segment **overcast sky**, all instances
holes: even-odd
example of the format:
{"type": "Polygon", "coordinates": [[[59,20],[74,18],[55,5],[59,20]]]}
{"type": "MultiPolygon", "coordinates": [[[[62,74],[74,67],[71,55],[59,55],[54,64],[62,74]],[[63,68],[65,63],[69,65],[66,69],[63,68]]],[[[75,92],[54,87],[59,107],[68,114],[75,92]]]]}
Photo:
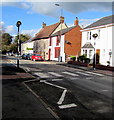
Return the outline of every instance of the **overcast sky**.
{"type": "Polygon", "coordinates": [[[78,16],[80,25],[86,26],[87,25],[92,23],[101,18],[112,14],[112,0],[98,0],[99,2],[96,0],[54,0],[43,0],[41,3],[41,0],[2,0],[2,4],[1,2],[0,5],[2,9],[2,16],[0,22],[0,27],[4,26],[6,31],[13,35],[14,34],[16,34],[16,29],[17,29],[15,25],[16,21],[21,20],[23,24],[22,24],[21,28],[21,32],[24,33],[28,33],[32,35],[33,35],[40,30],[42,26],[41,27],[42,22],[46,22],[47,25],[50,25],[55,23],[59,21],[59,17],[61,14],[61,8],[63,11],[63,15],[65,18],[65,23],[70,26],[73,25],[73,21],[74,21],[77,16],[78,16]],[[55,5],[57,3],[61,6],[55,6],[55,5]]]}

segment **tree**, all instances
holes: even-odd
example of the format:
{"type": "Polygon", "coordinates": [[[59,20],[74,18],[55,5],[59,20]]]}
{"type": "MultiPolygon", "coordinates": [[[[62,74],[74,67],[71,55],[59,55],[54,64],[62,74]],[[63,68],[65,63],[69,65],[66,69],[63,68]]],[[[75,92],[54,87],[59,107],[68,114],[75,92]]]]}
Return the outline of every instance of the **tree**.
{"type": "MultiPolygon", "coordinates": [[[[30,39],[32,37],[30,35],[24,34],[20,34],[20,39],[21,43],[22,43],[30,39]]],[[[16,44],[17,43],[18,43],[19,36],[17,35],[14,40],[16,44]]]]}
{"type": "Polygon", "coordinates": [[[12,36],[8,33],[3,33],[2,36],[2,44],[5,45],[10,45],[12,41],[12,36]]]}
{"type": "Polygon", "coordinates": [[[0,44],[1,42],[2,45],[2,53],[5,53],[10,51],[10,45],[12,41],[12,36],[8,33],[5,33],[1,34],[0,44]]]}

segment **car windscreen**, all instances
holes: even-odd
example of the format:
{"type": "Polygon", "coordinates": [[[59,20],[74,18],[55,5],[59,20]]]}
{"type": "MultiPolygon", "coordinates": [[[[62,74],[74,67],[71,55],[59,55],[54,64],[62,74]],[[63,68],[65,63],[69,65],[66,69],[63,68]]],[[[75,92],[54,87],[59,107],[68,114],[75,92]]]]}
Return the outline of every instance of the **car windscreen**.
{"type": "Polygon", "coordinates": [[[35,54],[35,56],[42,56],[39,54],[35,54]]]}

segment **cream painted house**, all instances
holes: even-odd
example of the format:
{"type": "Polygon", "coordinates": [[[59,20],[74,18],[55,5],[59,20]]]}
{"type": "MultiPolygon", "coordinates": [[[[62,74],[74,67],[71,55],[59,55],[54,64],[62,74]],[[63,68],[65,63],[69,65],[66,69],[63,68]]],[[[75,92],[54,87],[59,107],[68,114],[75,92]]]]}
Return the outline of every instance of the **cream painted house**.
{"type": "Polygon", "coordinates": [[[49,57],[48,52],[49,44],[50,40],[50,36],[58,31],[60,31],[62,29],[67,28],[67,26],[64,22],[64,17],[61,16],[60,18],[60,22],[47,26],[46,25],[44,22],[43,25],[41,26],[43,26],[41,30],[36,34],[33,40],[34,41],[33,52],[36,53],[40,53],[44,59],[44,60],[48,60],[49,59],[48,55],[49,57]]]}
{"type": "Polygon", "coordinates": [[[34,41],[32,41],[32,38],[28,40],[21,44],[21,55],[24,54],[33,53],[33,47],[34,41]]]}
{"type": "Polygon", "coordinates": [[[114,66],[114,61],[112,59],[112,40],[113,42],[112,35],[112,31],[114,28],[114,22],[112,20],[112,16],[106,16],[108,17],[104,17],[92,24],[88,26],[82,30],[81,29],[82,33],[82,45],[81,52],[82,56],[84,54],[88,55],[86,56],[91,59],[92,62],[94,54],[95,53],[99,56],[96,61],[103,65],[108,65],[108,62],[110,62],[110,66],[114,66]],[[97,34],[97,37],[95,38],[94,39],[93,34],[97,34]]]}

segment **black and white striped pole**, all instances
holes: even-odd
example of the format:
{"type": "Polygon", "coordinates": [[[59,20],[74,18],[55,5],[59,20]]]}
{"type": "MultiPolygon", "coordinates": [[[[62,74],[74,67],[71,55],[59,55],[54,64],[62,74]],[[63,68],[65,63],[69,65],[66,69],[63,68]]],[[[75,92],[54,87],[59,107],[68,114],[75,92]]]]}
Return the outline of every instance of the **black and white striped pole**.
{"type": "Polygon", "coordinates": [[[20,49],[20,32],[19,34],[20,30],[19,32],[20,28],[19,30],[21,23],[22,25],[21,21],[17,21],[16,25],[18,28],[18,45],[17,43],[18,47],[18,53],[17,64],[17,68],[19,68],[19,61],[20,49]]]}

